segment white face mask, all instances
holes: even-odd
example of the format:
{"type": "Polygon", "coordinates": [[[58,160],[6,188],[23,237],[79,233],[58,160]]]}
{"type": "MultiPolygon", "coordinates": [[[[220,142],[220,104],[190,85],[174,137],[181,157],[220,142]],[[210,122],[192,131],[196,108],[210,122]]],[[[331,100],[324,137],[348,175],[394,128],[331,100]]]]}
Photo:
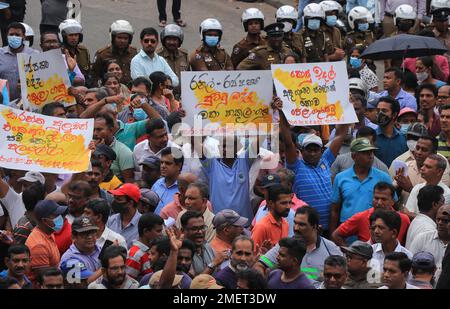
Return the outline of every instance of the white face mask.
{"type": "Polygon", "coordinates": [[[416,73],[416,76],[419,84],[426,80],[428,77],[428,73],[426,72],[418,72],[420,73],[416,73]]]}
{"type": "Polygon", "coordinates": [[[408,148],[411,152],[415,150],[416,149],[417,141],[412,140],[408,140],[407,142],[407,146],[408,148]]]}

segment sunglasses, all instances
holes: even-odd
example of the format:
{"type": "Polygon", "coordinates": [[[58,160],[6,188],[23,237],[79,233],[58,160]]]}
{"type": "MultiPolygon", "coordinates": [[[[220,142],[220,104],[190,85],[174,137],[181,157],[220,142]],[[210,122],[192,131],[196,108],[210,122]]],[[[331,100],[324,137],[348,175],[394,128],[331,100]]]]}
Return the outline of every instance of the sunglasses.
{"type": "Polygon", "coordinates": [[[147,44],[147,43],[151,42],[150,43],[154,44],[158,41],[155,39],[144,39],[143,42],[147,44]]]}

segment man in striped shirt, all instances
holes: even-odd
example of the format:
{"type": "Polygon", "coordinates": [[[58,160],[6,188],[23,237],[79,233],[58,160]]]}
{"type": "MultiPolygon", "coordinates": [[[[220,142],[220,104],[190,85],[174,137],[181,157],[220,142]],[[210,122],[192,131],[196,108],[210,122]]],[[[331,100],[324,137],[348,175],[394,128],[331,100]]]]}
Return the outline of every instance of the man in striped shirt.
{"type": "Polygon", "coordinates": [[[126,261],[127,273],[130,277],[139,281],[142,277],[152,271],[150,263],[150,254],[151,242],[156,239],[161,237],[164,223],[163,219],[159,216],[153,213],[146,213],[140,217],[138,224],[139,239],[134,241],[128,253],[128,257],[126,261]]]}

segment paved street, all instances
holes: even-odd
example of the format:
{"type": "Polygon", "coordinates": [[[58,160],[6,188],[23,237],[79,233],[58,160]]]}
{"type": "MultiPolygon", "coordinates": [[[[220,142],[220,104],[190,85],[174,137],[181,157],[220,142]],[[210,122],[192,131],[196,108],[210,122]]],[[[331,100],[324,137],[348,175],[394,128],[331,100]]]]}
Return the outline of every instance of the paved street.
{"type": "MultiPolygon", "coordinates": [[[[92,55],[100,48],[106,45],[109,41],[109,27],[114,20],[125,19],[131,22],[135,30],[133,45],[140,48],[139,33],[145,27],[151,26],[160,31],[156,0],[98,0],[92,1],[84,0],[82,10],[82,24],[84,28],[85,45],[90,49],[92,55]]],[[[267,23],[273,22],[276,9],[264,3],[247,3],[230,0],[182,0],[182,17],[188,24],[185,30],[185,39],[183,47],[191,51],[199,45],[200,39],[198,31],[200,22],[206,18],[213,17],[219,19],[225,30],[222,45],[230,52],[232,47],[244,34],[240,19],[243,10],[249,7],[256,7],[263,11],[266,17],[267,23]]],[[[30,24],[36,32],[38,32],[41,15],[40,1],[28,1],[25,22],[30,24]]],[[[168,23],[172,22],[171,9],[172,1],[168,0],[167,7],[168,23]]],[[[36,49],[39,42],[38,37],[34,46],[36,49]]]]}

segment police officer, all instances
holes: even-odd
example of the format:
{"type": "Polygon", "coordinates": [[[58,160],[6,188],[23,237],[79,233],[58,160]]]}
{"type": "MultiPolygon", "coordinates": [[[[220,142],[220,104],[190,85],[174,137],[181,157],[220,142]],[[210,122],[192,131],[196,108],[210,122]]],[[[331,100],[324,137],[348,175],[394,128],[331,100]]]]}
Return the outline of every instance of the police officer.
{"type": "Polygon", "coordinates": [[[433,31],[437,39],[441,41],[449,50],[450,48],[450,32],[448,28],[449,24],[448,18],[450,11],[450,0],[432,0],[430,5],[431,9],[433,23],[435,27],[433,31]]]}
{"type": "Polygon", "coordinates": [[[266,41],[261,36],[261,31],[264,27],[264,16],[262,12],[258,9],[254,8],[249,8],[242,13],[241,19],[244,29],[247,33],[246,37],[234,45],[231,57],[232,64],[236,68],[240,62],[248,56],[250,51],[254,48],[261,45],[265,45],[266,41]]]}
{"type": "Polygon", "coordinates": [[[394,24],[397,28],[397,30],[395,34],[412,34],[412,29],[415,23],[417,16],[417,15],[413,7],[407,4],[403,4],[403,5],[398,6],[394,13],[394,24]]]}
{"type": "MultiPolygon", "coordinates": [[[[173,71],[181,81],[181,72],[190,70],[188,55],[187,50],[181,48],[184,38],[184,34],[180,26],[173,24],[169,24],[161,31],[160,36],[162,46],[156,50],[157,54],[165,59],[173,71]]],[[[174,94],[177,100],[180,96],[180,85],[174,88],[174,94]]]]}
{"type": "Polygon", "coordinates": [[[67,49],[71,57],[75,58],[77,62],[78,66],[83,74],[86,80],[88,85],[90,85],[90,57],[89,50],[83,45],[81,43],[83,40],[82,26],[79,22],[73,19],[65,19],[59,26],[59,40],[62,42],[63,48],[67,49]]]}
{"type": "Polygon", "coordinates": [[[29,47],[33,47],[32,46],[34,42],[34,35],[35,37],[34,30],[28,24],[21,22],[21,23],[25,28],[25,35],[24,44],[29,47]]]}
{"type": "Polygon", "coordinates": [[[202,40],[202,44],[190,55],[190,64],[193,71],[209,71],[230,70],[234,69],[230,56],[227,53],[219,44],[223,33],[222,27],[220,23],[217,19],[209,18],[200,23],[200,33],[202,40]]]}
{"type": "Polygon", "coordinates": [[[348,55],[354,47],[367,47],[374,42],[374,37],[373,33],[369,29],[369,25],[367,16],[371,13],[364,7],[359,6],[353,8],[348,15],[348,24],[352,30],[347,35],[344,41],[344,49],[348,55]]]}
{"type": "Polygon", "coordinates": [[[305,54],[304,43],[301,35],[297,33],[293,32],[297,25],[298,15],[299,17],[298,11],[293,7],[289,5],[284,5],[279,8],[276,12],[276,21],[284,24],[284,37],[283,41],[292,51],[296,53],[301,62],[305,62],[305,54]]]}
{"type": "Polygon", "coordinates": [[[326,37],[326,40],[331,40],[334,49],[334,53],[328,56],[330,61],[338,61],[342,60],[345,56],[345,52],[342,48],[343,44],[341,33],[341,31],[336,27],[338,19],[339,14],[343,12],[343,8],[338,2],[334,1],[322,1],[320,4],[325,13],[325,23],[322,27],[326,37]]]}
{"type": "Polygon", "coordinates": [[[94,58],[93,71],[93,79],[96,86],[106,72],[107,61],[113,59],[117,61],[121,68],[123,73],[120,83],[127,85],[131,80],[130,64],[132,59],[137,53],[137,49],[131,45],[134,33],[132,25],[127,20],[118,20],[111,24],[110,28],[111,44],[97,51],[94,58]]]}
{"type": "Polygon", "coordinates": [[[270,70],[271,64],[282,64],[287,56],[293,54],[293,51],[286,46],[283,42],[284,33],[283,29],[285,25],[282,23],[274,23],[265,27],[264,30],[267,35],[267,44],[265,45],[259,46],[251,50],[249,55],[237,66],[237,70],[270,70]]]}
{"type": "Polygon", "coordinates": [[[327,40],[325,33],[321,29],[321,25],[325,20],[325,13],[320,4],[312,3],[306,6],[303,12],[303,22],[304,26],[301,30],[300,33],[303,39],[306,56],[306,62],[325,62],[329,61],[329,55],[334,54],[334,49],[330,39],[327,40]]]}

